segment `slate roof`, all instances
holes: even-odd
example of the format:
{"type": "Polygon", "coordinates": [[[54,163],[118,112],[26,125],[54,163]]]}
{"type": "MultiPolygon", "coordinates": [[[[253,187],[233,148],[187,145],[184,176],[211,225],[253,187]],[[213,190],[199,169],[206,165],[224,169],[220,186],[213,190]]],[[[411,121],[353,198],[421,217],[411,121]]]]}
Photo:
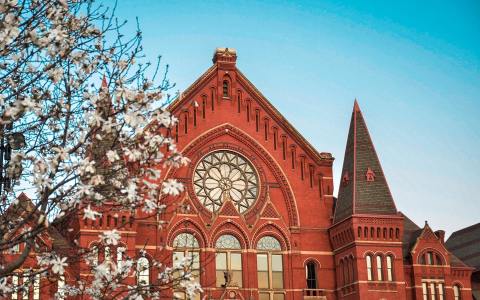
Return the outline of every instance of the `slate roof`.
{"type": "Polygon", "coordinates": [[[396,215],[397,212],[393,198],[391,194],[364,119],[357,102],[355,100],[346,147],[342,174],[337,203],[334,218],[334,224],[352,215],[359,214],[392,215],[396,215]],[[370,169],[374,174],[374,181],[367,181],[367,172],[370,169]]]}
{"type": "Polygon", "coordinates": [[[410,251],[414,245],[417,239],[421,234],[423,230],[410,219],[405,215],[402,212],[401,214],[404,218],[404,227],[403,244],[402,242],[403,250],[403,256],[405,259],[409,257],[410,251]]]}
{"type": "Polygon", "coordinates": [[[477,272],[480,271],[480,223],[476,224],[457,231],[452,234],[449,238],[446,243],[446,247],[456,256],[468,265],[475,268],[477,272]]]}

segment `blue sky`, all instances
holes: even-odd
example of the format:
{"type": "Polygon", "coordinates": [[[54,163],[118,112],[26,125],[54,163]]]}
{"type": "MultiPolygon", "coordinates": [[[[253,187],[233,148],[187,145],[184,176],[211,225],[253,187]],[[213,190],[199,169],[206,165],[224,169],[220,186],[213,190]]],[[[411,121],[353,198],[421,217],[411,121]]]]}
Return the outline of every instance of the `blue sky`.
{"type": "Polygon", "coordinates": [[[170,80],[177,83],[177,90],[183,90],[210,66],[215,47],[237,48],[239,68],[307,139],[320,151],[332,152],[336,159],[334,166],[336,188],[339,181],[353,101],[357,98],[366,120],[398,208],[422,226],[425,219],[435,229],[445,229],[448,233],[480,221],[480,1],[352,1],[348,2],[328,1],[189,1],[119,0],[117,16],[130,22],[127,26],[133,28],[137,16],[142,29],[146,54],[153,60],[159,53],[170,66],[170,80]]]}

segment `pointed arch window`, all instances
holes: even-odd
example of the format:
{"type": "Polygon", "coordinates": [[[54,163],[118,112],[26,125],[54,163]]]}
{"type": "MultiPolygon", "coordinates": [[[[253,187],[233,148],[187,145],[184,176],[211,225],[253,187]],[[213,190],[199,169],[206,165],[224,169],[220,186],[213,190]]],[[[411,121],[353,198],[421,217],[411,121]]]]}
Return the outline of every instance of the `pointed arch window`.
{"type": "Polygon", "coordinates": [[[373,274],[372,261],[372,257],[371,255],[367,255],[366,258],[367,275],[367,279],[370,281],[374,280],[373,279],[373,274]]]}
{"type": "Polygon", "coordinates": [[[383,274],[382,257],[379,255],[377,255],[376,258],[377,277],[378,282],[383,280],[383,274]]]}
{"type": "Polygon", "coordinates": [[[229,96],[229,81],[225,79],[224,81],[223,79],[223,87],[222,85],[223,96],[224,98],[228,98],[229,96]]]}
{"type": "Polygon", "coordinates": [[[142,286],[146,286],[150,284],[150,263],[149,261],[146,257],[142,257],[138,259],[137,264],[137,284],[142,286]]]}
{"type": "MultiPolygon", "coordinates": [[[[313,290],[317,289],[317,273],[316,266],[315,262],[311,261],[307,262],[307,263],[305,267],[307,288],[309,290],[313,290]]],[[[307,291],[307,295],[310,295],[310,291],[307,291]]]]}
{"type": "Polygon", "coordinates": [[[219,237],[216,242],[215,246],[217,250],[216,257],[216,283],[217,287],[224,287],[226,284],[235,285],[242,288],[242,264],[241,245],[239,241],[235,236],[228,234],[219,237]],[[230,282],[226,282],[229,278],[230,282]]]}
{"type": "Polygon", "coordinates": [[[389,281],[393,281],[393,257],[390,255],[389,254],[386,258],[387,270],[387,280],[389,281]]]}
{"type": "Polygon", "coordinates": [[[280,242],[275,237],[269,236],[263,236],[257,243],[257,266],[258,288],[264,291],[259,294],[264,296],[263,298],[272,300],[280,298],[285,295],[278,291],[284,288],[283,279],[283,257],[281,253],[282,248],[280,242]]]}
{"type": "Polygon", "coordinates": [[[454,296],[454,300],[460,300],[462,299],[461,294],[461,289],[459,285],[454,285],[453,288],[454,296]]]}
{"type": "MultiPolygon", "coordinates": [[[[189,264],[185,266],[183,271],[187,271],[190,275],[191,274],[196,282],[199,282],[200,278],[200,256],[199,249],[200,247],[198,241],[193,234],[189,233],[179,233],[175,238],[173,242],[173,260],[174,268],[178,264],[182,262],[187,258],[189,259],[189,264]]],[[[188,297],[183,290],[175,290],[175,299],[188,299],[188,297]]],[[[179,279],[183,272],[181,270],[174,272],[174,279],[179,279]]],[[[197,293],[194,299],[200,300],[200,294],[197,293]]]]}

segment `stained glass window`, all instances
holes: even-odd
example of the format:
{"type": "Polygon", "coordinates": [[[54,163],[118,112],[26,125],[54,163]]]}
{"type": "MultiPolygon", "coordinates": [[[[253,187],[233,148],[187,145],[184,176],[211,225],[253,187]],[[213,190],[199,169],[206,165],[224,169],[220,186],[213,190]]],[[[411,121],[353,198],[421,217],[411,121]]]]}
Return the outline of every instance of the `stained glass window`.
{"type": "Polygon", "coordinates": [[[232,235],[227,235],[229,234],[220,236],[216,242],[215,247],[218,249],[241,249],[241,247],[240,243],[237,238],[232,235]]]}
{"type": "Polygon", "coordinates": [[[258,241],[257,245],[257,249],[260,250],[281,250],[281,246],[279,241],[275,238],[271,236],[264,236],[258,241]]]}
{"type": "Polygon", "coordinates": [[[217,287],[221,287],[226,284],[225,279],[225,275],[227,271],[231,276],[231,280],[230,285],[242,287],[242,255],[240,251],[241,247],[240,243],[237,238],[232,235],[221,235],[216,242],[215,247],[220,250],[216,254],[216,283],[217,287]]]}
{"type": "Polygon", "coordinates": [[[271,236],[264,236],[257,242],[257,249],[259,252],[257,255],[257,267],[258,287],[261,289],[283,289],[283,256],[277,251],[281,251],[281,246],[279,241],[275,238],[271,236]]]}
{"type": "Polygon", "coordinates": [[[197,239],[195,238],[193,234],[189,233],[180,233],[180,234],[176,236],[173,242],[173,247],[176,248],[199,248],[199,244],[197,239]]]}
{"type": "Polygon", "coordinates": [[[237,153],[224,150],[213,152],[205,156],[198,164],[195,169],[193,178],[194,190],[196,195],[201,203],[210,211],[215,212],[219,209],[227,198],[232,200],[240,213],[243,213],[250,208],[257,198],[258,192],[258,177],[254,168],[247,159],[237,153]]]}

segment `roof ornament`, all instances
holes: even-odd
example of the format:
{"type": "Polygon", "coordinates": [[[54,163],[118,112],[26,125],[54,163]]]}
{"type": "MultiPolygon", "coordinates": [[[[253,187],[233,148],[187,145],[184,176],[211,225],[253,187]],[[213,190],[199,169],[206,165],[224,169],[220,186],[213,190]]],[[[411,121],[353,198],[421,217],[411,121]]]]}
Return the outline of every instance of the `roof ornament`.
{"type": "Polygon", "coordinates": [[[348,184],[350,180],[348,171],[345,171],[343,176],[342,179],[342,185],[344,186],[348,185],[348,184]]]}
{"type": "Polygon", "coordinates": [[[366,173],[366,180],[367,182],[371,182],[375,181],[375,177],[376,175],[373,170],[369,167],[368,166],[366,173]]]}

